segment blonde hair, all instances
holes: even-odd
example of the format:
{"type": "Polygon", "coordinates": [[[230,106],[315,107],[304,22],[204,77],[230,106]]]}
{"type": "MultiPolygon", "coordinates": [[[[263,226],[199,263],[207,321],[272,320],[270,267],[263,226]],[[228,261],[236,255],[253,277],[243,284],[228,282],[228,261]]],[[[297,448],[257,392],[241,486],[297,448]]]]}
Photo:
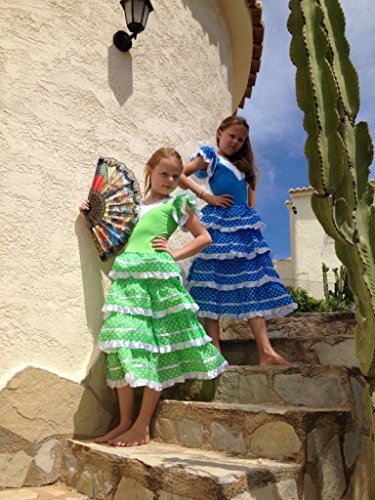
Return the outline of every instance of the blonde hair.
{"type": "Polygon", "coordinates": [[[144,185],[144,196],[148,193],[151,188],[151,183],[150,176],[148,173],[148,169],[153,170],[159,164],[161,160],[170,158],[171,159],[175,158],[181,166],[181,173],[183,169],[183,164],[181,156],[174,148],[168,147],[164,147],[155,151],[152,155],[148,160],[146,164],[145,170],[144,185]]]}
{"type": "MultiPolygon", "coordinates": [[[[228,159],[242,172],[245,174],[245,178],[252,190],[255,190],[257,178],[258,170],[256,166],[252,149],[249,137],[248,135],[240,150],[228,159]]],[[[231,115],[222,121],[218,128],[219,130],[223,131],[234,125],[239,125],[244,127],[249,133],[249,126],[247,122],[244,118],[235,115],[231,115]]],[[[217,137],[217,144],[219,147],[219,140],[217,137]]]]}

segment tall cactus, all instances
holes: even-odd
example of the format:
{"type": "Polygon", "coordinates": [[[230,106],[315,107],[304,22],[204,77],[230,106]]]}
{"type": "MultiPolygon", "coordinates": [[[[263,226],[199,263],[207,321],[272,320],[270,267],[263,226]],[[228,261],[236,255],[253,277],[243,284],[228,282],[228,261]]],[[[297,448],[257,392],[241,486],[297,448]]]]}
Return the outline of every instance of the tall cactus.
{"type": "MultiPolygon", "coordinates": [[[[363,122],[355,123],[360,101],[358,77],[349,57],[349,45],[345,37],[345,19],[339,0],[290,0],[289,7],[291,11],[288,24],[292,37],[290,52],[292,61],[297,68],[296,81],[297,102],[304,113],[304,127],[307,133],[305,152],[309,166],[309,180],[315,191],[312,197],[312,207],[325,232],[334,239],[337,256],[347,268],[350,287],[353,293],[356,305],[356,348],[362,372],[368,381],[367,402],[370,416],[375,411],[375,208],[373,204],[373,189],[369,181],[369,169],[373,156],[373,147],[367,124],[363,122]]],[[[374,427],[370,441],[370,488],[375,499],[375,467],[374,427]]]]}

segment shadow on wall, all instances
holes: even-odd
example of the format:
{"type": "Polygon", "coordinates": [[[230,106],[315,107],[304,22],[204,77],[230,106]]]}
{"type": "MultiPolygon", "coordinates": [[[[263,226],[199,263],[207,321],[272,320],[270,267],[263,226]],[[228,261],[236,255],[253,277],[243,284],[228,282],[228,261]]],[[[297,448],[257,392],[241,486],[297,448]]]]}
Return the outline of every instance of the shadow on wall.
{"type": "MultiPolygon", "coordinates": [[[[226,68],[229,72],[228,62],[231,61],[231,54],[228,54],[228,47],[224,44],[220,44],[220,39],[216,36],[217,30],[217,25],[213,19],[207,17],[207,5],[200,0],[181,0],[184,7],[190,10],[193,17],[196,21],[198,21],[204,32],[204,33],[208,35],[209,43],[212,45],[218,46],[220,54],[220,58],[221,62],[226,68]]],[[[221,10],[220,6],[217,8],[221,10]]]]}
{"type": "Polygon", "coordinates": [[[127,100],[133,94],[133,82],[132,59],[130,52],[125,53],[117,49],[113,44],[108,47],[108,83],[116,98],[120,106],[123,106],[127,100]]]}
{"type": "MultiPolygon", "coordinates": [[[[113,259],[103,263],[100,259],[90,234],[83,221],[79,215],[75,223],[75,232],[77,236],[80,258],[85,307],[86,320],[88,328],[93,337],[93,350],[86,371],[88,372],[98,358],[99,352],[96,346],[102,322],[102,314],[101,310],[105,299],[105,294],[103,286],[103,275],[108,275],[111,269],[113,263],[113,259]]],[[[103,379],[106,374],[103,373],[103,379]]]]}

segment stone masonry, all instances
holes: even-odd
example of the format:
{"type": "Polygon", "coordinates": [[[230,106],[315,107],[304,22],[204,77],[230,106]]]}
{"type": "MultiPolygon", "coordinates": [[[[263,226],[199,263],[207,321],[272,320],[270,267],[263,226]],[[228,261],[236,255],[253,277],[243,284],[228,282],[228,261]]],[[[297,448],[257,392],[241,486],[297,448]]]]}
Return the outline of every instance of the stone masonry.
{"type": "Polygon", "coordinates": [[[92,438],[115,424],[116,402],[104,383],[103,358],[99,360],[87,379],[77,384],[45,371],[30,367],[15,375],[0,395],[0,490],[0,498],[19,499],[45,499],[42,485],[61,481],[83,498],[106,500],[160,499],[165,500],[222,499],[245,500],[366,500],[368,430],[363,408],[363,382],[358,369],[354,345],[354,318],[351,314],[295,315],[268,323],[271,341],[280,352],[296,363],[291,366],[275,367],[258,366],[255,344],[245,320],[224,325],[222,349],[232,366],[215,381],[190,381],[165,391],[153,422],[151,443],[146,446],[126,449],[94,444],[92,438]],[[33,496],[14,496],[17,491],[30,493],[33,488],[33,496]]]}

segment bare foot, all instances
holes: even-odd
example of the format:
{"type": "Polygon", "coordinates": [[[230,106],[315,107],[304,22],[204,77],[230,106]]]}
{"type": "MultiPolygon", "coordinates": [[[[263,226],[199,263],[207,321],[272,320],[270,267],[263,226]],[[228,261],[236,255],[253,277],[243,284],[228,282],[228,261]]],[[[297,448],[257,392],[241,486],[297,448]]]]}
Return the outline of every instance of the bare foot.
{"type": "Polygon", "coordinates": [[[110,440],[109,443],[114,446],[127,447],[138,446],[146,444],[150,441],[149,428],[141,426],[135,426],[135,425],[126,432],[110,440]]]}
{"type": "Polygon", "coordinates": [[[106,443],[113,439],[114,439],[127,431],[131,427],[132,423],[131,421],[127,422],[121,423],[111,431],[102,436],[95,438],[94,442],[98,444],[106,443]]]}
{"type": "Polygon", "coordinates": [[[259,358],[259,365],[286,365],[288,366],[293,364],[293,363],[287,360],[280,355],[275,352],[274,354],[265,355],[259,358]]]}

